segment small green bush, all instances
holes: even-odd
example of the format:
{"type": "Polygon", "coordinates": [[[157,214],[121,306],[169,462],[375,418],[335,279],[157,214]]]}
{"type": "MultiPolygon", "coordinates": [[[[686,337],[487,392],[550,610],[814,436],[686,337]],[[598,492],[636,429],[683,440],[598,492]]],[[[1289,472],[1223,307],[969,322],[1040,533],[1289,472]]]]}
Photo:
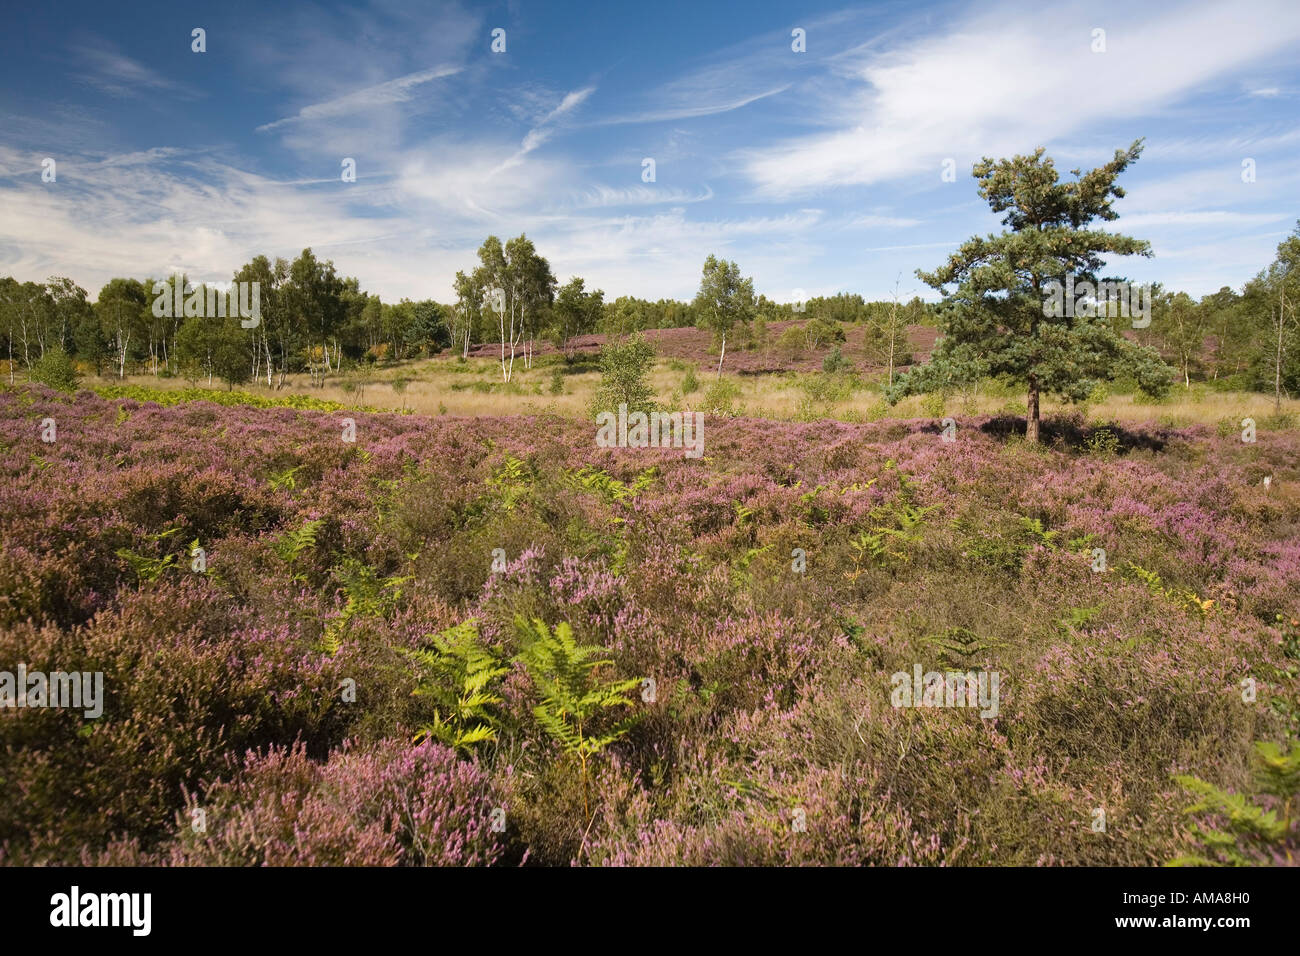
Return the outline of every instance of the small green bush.
{"type": "Polygon", "coordinates": [[[924,396],[921,402],[922,411],[925,416],[933,418],[941,418],[944,414],[946,403],[945,395],[941,392],[932,392],[924,396]]]}
{"type": "Polygon", "coordinates": [[[629,412],[638,411],[649,412],[655,409],[654,393],[648,379],[655,357],[655,347],[638,333],[621,342],[610,342],[602,347],[600,359],[601,379],[592,402],[592,416],[604,412],[617,412],[620,404],[626,404],[629,412]]]}
{"type": "Polygon", "coordinates": [[[725,379],[720,379],[711,384],[704,394],[701,410],[713,414],[731,416],[739,414],[736,403],[741,394],[740,385],[725,379]]]}
{"type": "Polygon", "coordinates": [[[56,347],[47,350],[31,368],[31,377],[33,381],[66,393],[72,393],[76,391],[79,377],[71,359],[61,347],[56,347]]]}
{"type": "Polygon", "coordinates": [[[845,359],[842,353],[840,346],[836,345],[827,356],[823,359],[823,371],[830,373],[834,373],[846,370],[852,367],[852,363],[845,359]]]}
{"type": "Polygon", "coordinates": [[[831,403],[845,400],[852,394],[854,382],[850,376],[839,374],[822,374],[803,377],[798,383],[800,388],[805,391],[810,399],[816,402],[831,403]]]}
{"type": "Polygon", "coordinates": [[[1282,411],[1284,412],[1273,413],[1262,418],[1259,423],[1262,427],[1273,430],[1286,430],[1295,428],[1298,423],[1294,414],[1290,412],[1282,411]]]}
{"type": "Polygon", "coordinates": [[[790,326],[783,331],[776,341],[776,348],[780,354],[791,359],[796,358],[802,354],[807,346],[803,331],[797,326],[790,326]]]}
{"type": "Polygon", "coordinates": [[[1085,446],[1089,454],[1104,457],[1114,455],[1119,449],[1119,437],[1113,422],[1096,427],[1085,441],[1085,446]]]}

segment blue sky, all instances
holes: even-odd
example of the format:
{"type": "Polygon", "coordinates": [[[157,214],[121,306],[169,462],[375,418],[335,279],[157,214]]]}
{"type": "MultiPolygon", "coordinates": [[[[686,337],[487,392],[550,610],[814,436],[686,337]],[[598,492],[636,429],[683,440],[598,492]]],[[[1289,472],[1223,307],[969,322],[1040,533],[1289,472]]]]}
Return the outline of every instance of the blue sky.
{"type": "Polygon", "coordinates": [[[561,280],[579,274],[608,295],[691,298],[708,253],[736,259],[759,291],[780,302],[846,290],[875,298],[928,292],[913,270],[933,267],[969,235],[1001,229],[969,177],[973,161],[1046,147],[1062,171],[1099,164],[1141,135],[1147,151],[1125,176],[1118,229],[1153,242],[1155,259],[1113,263],[1116,274],[1202,294],[1242,283],[1265,265],[1300,216],[1300,7],[1296,2],[1113,4],[721,3],[426,3],[24,4],[10,6],[0,44],[0,272],[27,280],[69,274],[94,295],[109,277],[184,271],[198,280],[224,280],[256,253],[293,257],[306,245],[385,298],[450,298],[454,272],[472,267],[483,237],[529,234],[561,280]],[[207,53],[191,52],[191,30],[205,29],[207,53]],[[345,157],[356,161],[357,182],[340,181],[345,157]],[[45,157],[56,160],[57,181],[41,181],[45,157]],[[796,27],[806,32],[806,52],[791,50],[796,27]],[[506,52],[490,50],[497,28],[505,29],[506,52]],[[655,160],[655,182],[642,182],[645,158],[655,160]],[[1254,160],[1255,181],[1243,182],[1242,163],[1254,160]],[[947,158],[956,164],[956,182],[941,177],[947,158]],[[1097,29],[1105,31],[1105,52],[1093,52],[1097,29]]]}

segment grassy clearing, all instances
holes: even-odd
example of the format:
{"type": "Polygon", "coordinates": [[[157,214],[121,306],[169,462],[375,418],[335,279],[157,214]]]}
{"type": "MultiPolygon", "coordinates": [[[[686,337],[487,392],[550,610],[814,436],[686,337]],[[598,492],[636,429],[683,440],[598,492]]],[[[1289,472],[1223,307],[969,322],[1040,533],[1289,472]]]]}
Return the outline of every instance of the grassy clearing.
{"type": "MultiPolygon", "coordinates": [[[[502,382],[499,363],[484,358],[424,360],[335,377],[323,388],[312,388],[306,375],[290,376],[279,391],[251,382],[240,390],[262,398],[296,395],[349,407],[406,410],[425,415],[490,416],[545,413],[583,419],[600,378],[591,356],[569,363],[556,356],[546,356],[527,369],[518,361],[510,383],[502,382]],[[555,370],[562,371],[562,393],[552,392],[555,370]]],[[[682,394],[690,363],[672,359],[658,361],[650,379],[660,403],[672,409],[724,411],[739,415],[789,421],[829,419],[848,422],[952,416],[957,419],[1002,413],[1025,414],[1024,393],[991,383],[945,396],[912,396],[890,409],[883,400],[881,377],[834,376],[818,372],[786,372],[751,375],[724,374],[724,402],[709,394],[717,379],[711,374],[696,372],[697,388],[682,394]]],[[[1172,427],[1196,424],[1219,425],[1251,417],[1263,427],[1286,428],[1300,424],[1300,400],[1283,400],[1281,419],[1275,419],[1272,397],[1263,394],[1215,390],[1200,383],[1189,388],[1175,387],[1167,398],[1157,401],[1140,393],[1116,391],[1078,407],[1046,398],[1042,404],[1045,415],[1080,411],[1091,422],[1158,422],[1172,427]]],[[[139,375],[126,378],[128,384],[171,391],[191,388],[185,379],[139,375]]],[[[117,379],[88,379],[84,384],[91,386],[118,384],[117,379]]]]}

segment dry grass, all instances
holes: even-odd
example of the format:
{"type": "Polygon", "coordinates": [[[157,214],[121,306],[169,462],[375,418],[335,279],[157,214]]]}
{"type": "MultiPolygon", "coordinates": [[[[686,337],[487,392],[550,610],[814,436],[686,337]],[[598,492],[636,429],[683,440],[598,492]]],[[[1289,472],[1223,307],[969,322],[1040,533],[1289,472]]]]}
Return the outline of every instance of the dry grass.
{"type": "MultiPolygon", "coordinates": [[[[405,407],[424,415],[491,416],[549,413],[584,418],[600,376],[589,362],[564,374],[562,395],[550,392],[555,359],[526,368],[517,360],[510,384],[503,384],[498,362],[476,357],[463,362],[441,357],[332,378],[323,388],[312,387],[306,375],[289,376],[280,394],[299,393],[336,402],[397,409],[405,407]]],[[[934,397],[911,396],[890,409],[883,402],[880,382],[868,380],[846,397],[823,402],[810,397],[806,384],[821,373],[724,374],[722,378],[740,388],[733,407],[742,414],[776,419],[825,418],[854,421],[894,418],[938,417],[935,412],[959,418],[1003,412],[1025,414],[1025,396],[990,387],[950,395],[940,407],[934,397]]],[[[1190,390],[1176,386],[1167,398],[1156,403],[1134,394],[1113,394],[1081,408],[1090,421],[1160,422],[1171,425],[1210,424],[1250,417],[1259,422],[1273,415],[1271,396],[1241,392],[1217,392],[1195,383],[1190,390]]],[[[660,402],[672,408],[699,409],[715,375],[697,372],[699,388],[683,396],[684,362],[659,361],[650,377],[660,402]]],[[[126,381],[156,388],[186,388],[192,382],[137,374],[126,381]]],[[[1044,399],[1043,414],[1081,410],[1079,406],[1044,399]]],[[[1292,420],[1300,421],[1300,400],[1283,400],[1282,409],[1292,420]]],[[[271,395],[266,386],[250,383],[242,389],[271,395]]]]}

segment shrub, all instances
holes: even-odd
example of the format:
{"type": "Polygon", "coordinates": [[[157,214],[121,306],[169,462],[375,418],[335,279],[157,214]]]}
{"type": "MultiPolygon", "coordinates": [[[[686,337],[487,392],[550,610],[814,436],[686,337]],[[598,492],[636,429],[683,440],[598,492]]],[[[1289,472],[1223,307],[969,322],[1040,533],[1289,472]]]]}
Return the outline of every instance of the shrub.
{"type": "Polygon", "coordinates": [[[640,678],[617,680],[606,679],[596,673],[600,668],[614,664],[613,660],[601,657],[606,649],[596,646],[578,644],[568,623],[562,622],[552,630],[542,621],[534,619],[531,623],[518,621],[522,648],[521,659],[541,699],[533,711],[541,727],[579,762],[584,796],[584,819],[589,818],[589,760],[626,735],[637,720],[636,713],[621,720],[608,719],[607,711],[630,710],[634,704],[625,694],[640,685],[640,678]]]}
{"type": "MultiPolygon", "coordinates": [[[[0,533],[0,667],[104,671],[104,716],[36,707],[0,713],[0,856],[4,863],[519,863],[704,863],[1154,865],[1185,853],[1186,817],[1169,774],[1192,775],[1283,820],[1285,798],[1249,785],[1253,741],[1293,739],[1300,724],[1299,432],[1277,430],[1253,445],[1205,429],[1125,425],[1123,459],[1066,453],[1088,435],[1080,419],[1046,419],[1047,444],[1027,446],[1001,418],[970,421],[957,444],[940,443],[929,421],[809,424],[736,418],[706,426],[710,453],[696,460],[665,449],[593,449],[590,423],[561,418],[357,415],[358,443],[339,441],[339,415],[324,411],[106,399],[34,388],[0,389],[0,449],[6,449],[0,533]],[[658,688],[594,719],[598,738],[635,712],[641,720],[586,764],[587,811],[580,757],[565,752],[578,706],[552,697],[545,727],[535,710],[550,693],[522,657],[516,615],[547,622],[548,641],[605,647],[568,686],[572,698],[647,674],[658,688]],[[1001,715],[891,707],[891,673],[950,662],[1000,671],[1001,715]],[[34,425],[57,414],[59,442],[38,444],[34,425]],[[505,836],[485,828],[489,806],[509,814],[505,836]],[[189,809],[207,809],[207,841],[190,831],[189,809]],[[1241,706],[1244,675],[1258,679],[1258,706],[1241,706]],[[1104,839],[1087,825],[1095,807],[1107,809],[1104,839]],[[204,574],[189,565],[194,541],[208,552],[204,574]],[[451,745],[410,742],[427,725],[451,745]],[[475,620],[476,640],[447,632],[475,620]],[[1107,551],[1104,573],[1093,570],[1093,548],[1107,551]]],[[[809,403],[857,380],[818,372],[782,380],[809,403]]],[[[1291,844],[1229,832],[1247,860],[1279,861],[1291,844]]],[[[737,377],[712,390],[719,408],[738,405],[737,377]]],[[[1201,825],[1230,831],[1206,808],[1201,825]]],[[[456,378],[481,380],[481,361],[456,378]]]]}
{"type": "Polygon", "coordinates": [[[843,357],[840,346],[836,345],[832,349],[830,353],[824,358],[822,367],[825,372],[830,373],[834,373],[852,368],[852,363],[843,357]]]}
{"type": "Polygon", "coordinates": [[[30,374],[33,381],[66,393],[75,393],[79,377],[71,359],[61,347],[56,346],[46,350],[44,354],[32,366],[30,374]]]}
{"type": "Polygon", "coordinates": [[[803,326],[802,333],[806,346],[811,350],[816,350],[826,343],[835,342],[843,343],[846,339],[846,335],[840,323],[822,318],[814,318],[807,321],[803,326]]]}
{"type": "Polygon", "coordinates": [[[655,410],[654,394],[648,379],[655,357],[655,347],[638,333],[621,342],[610,342],[602,346],[600,359],[601,379],[592,402],[591,412],[593,416],[602,412],[616,412],[621,404],[626,404],[629,412],[636,411],[649,412],[655,410]]]}
{"type": "Polygon", "coordinates": [[[792,325],[786,328],[777,339],[776,346],[779,353],[790,360],[799,357],[806,350],[806,340],[803,331],[797,326],[792,325]]]}
{"type": "Polygon", "coordinates": [[[812,401],[827,403],[842,401],[850,397],[856,383],[852,377],[844,374],[824,374],[819,375],[815,374],[802,377],[799,381],[799,387],[806,392],[812,401]]]}
{"type": "Polygon", "coordinates": [[[1105,457],[1116,454],[1119,447],[1119,437],[1115,423],[1110,423],[1093,429],[1086,440],[1085,446],[1089,454],[1105,457]]]}
{"type": "Polygon", "coordinates": [[[699,410],[709,413],[718,415],[735,416],[738,412],[735,404],[741,395],[741,389],[739,385],[729,380],[719,379],[711,383],[705,393],[699,410]]]}
{"type": "Polygon", "coordinates": [[[926,417],[933,418],[942,418],[945,412],[946,402],[946,396],[941,392],[932,392],[927,394],[922,398],[921,405],[922,412],[926,417]]]}
{"type": "Polygon", "coordinates": [[[213,781],[190,799],[178,822],[181,833],[165,858],[174,865],[233,866],[365,866],[384,865],[455,866],[491,865],[503,855],[504,839],[492,830],[492,812],[504,802],[479,764],[458,760],[452,750],[429,742],[416,747],[391,740],[374,748],[337,750],[324,764],[311,761],[301,744],[288,749],[272,748],[263,756],[251,752],[231,779],[213,781]],[[193,810],[204,809],[206,832],[196,833],[190,825],[193,810]]]}

